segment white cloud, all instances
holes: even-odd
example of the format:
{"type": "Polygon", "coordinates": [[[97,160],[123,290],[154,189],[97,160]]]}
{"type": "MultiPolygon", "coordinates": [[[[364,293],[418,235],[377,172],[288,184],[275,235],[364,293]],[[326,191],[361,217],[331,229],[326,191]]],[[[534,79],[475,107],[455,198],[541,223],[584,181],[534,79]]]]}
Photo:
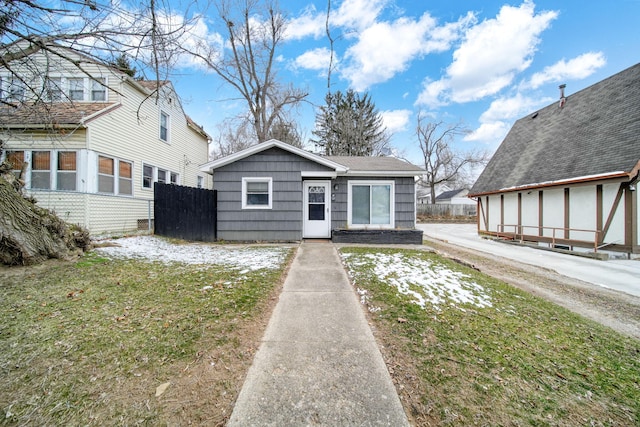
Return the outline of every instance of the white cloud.
{"type": "Polygon", "coordinates": [[[481,124],[480,127],[464,137],[463,140],[468,141],[490,142],[492,143],[499,144],[504,138],[508,132],[511,126],[510,123],[499,121],[481,124]]]}
{"type": "MultiPolygon", "coordinates": [[[[356,34],[374,24],[382,11],[389,2],[389,0],[344,0],[337,9],[332,9],[330,13],[330,29],[334,38],[341,37],[351,38],[356,34]]],[[[326,36],[326,10],[317,10],[314,5],[310,5],[302,11],[301,15],[288,21],[286,31],[286,37],[290,39],[302,39],[308,37],[320,38],[326,36]]]]}
{"type": "Polygon", "coordinates": [[[453,54],[453,61],[439,84],[432,82],[425,85],[426,94],[420,94],[417,102],[429,105],[453,102],[462,103],[477,100],[497,93],[512,82],[516,74],[528,68],[531,63],[540,35],[558,15],[556,11],[547,11],[536,14],[534,2],[526,0],[518,7],[503,5],[496,18],[486,20],[468,29],[460,46],[453,54]],[[440,92],[436,93],[437,88],[440,92]]]}
{"type": "Polygon", "coordinates": [[[300,16],[290,20],[287,23],[285,34],[287,39],[302,39],[310,36],[317,39],[325,35],[326,27],[325,29],[326,17],[323,13],[318,13],[312,4],[310,7],[306,8],[300,16]]]}
{"type": "MultiPolygon", "coordinates": [[[[294,62],[294,66],[301,68],[314,70],[327,71],[329,66],[331,53],[329,49],[325,48],[317,48],[306,52],[296,58],[294,62]]],[[[334,56],[334,65],[337,59],[334,56]]]]}
{"type": "Polygon", "coordinates": [[[534,111],[542,106],[554,101],[550,98],[534,98],[523,96],[520,92],[512,97],[504,97],[494,100],[489,107],[480,117],[481,123],[486,123],[498,120],[508,120],[515,119],[534,111]]]}
{"type": "MultiPolygon", "coordinates": [[[[330,21],[331,26],[341,27],[345,29],[351,29],[359,32],[373,25],[384,8],[389,2],[389,0],[344,0],[340,5],[337,11],[332,11],[330,21]]],[[[349,36],[348,32],[344,35],[349,36]]]]}
{"type": "Polygon", "coordinates": [[[467,141],[477,141],[497,144],[502,141],[511,127],[514,120],[533,112],[543,106],[553,101],[553,98],[535,98],[524,96],[518,92],[514,97],[502,97],[493,101],[485,112],[479,118],[480,124],[479,128],[463,138],[467,141]]]}
{"type": "Polygon", "coordinates": [[[545,67],[543,71],[534,74],[526,86],[534,89],[551,82],[559,82],[569,79],[581,79],[587,77],[595,72],[599,68],[606,64],[605,55],[601,52],[589,52],[569,60],[568,61],[562,60],[550,66],[545,67]]]}
{"type": "Polygon", "coordinates": [[[432,81],[427,78],[423,82],[423,89],[416,100],[415,105],[426,105],[433,108],[445,105],[447,102],[441,99],[441,94],[445,93],[450,87],[450,82],[445,79],[434,81],[432,81]]]}
{"type": "Polygon", "coordinates": [[[379,112],[382,117],[384,124],[388,131],[392,133],[399,132],[406,130],[406,129],[413,111],[405,109],[400,110],[391,110],[379,112]]]}
{"type": "Polygon", "coordinates": [[[424,13],[418,20],[403,17],[391,22],[376,22],[361,32],[358,37],[358,41],[347,50],[345,58],[350,64],[341,71],[342,77],[346,78],[356,90],[364,90],[374,84],[389,80],[397,74],[406,70],[412,60],[433,52],[441,52],[450,48],[452,43],[458,38],[461,31],[472,19],[473,15],[469,14],[461,18],[456,22],[450,23],[438,28],[436,20],[428,13],[424,13]]]}

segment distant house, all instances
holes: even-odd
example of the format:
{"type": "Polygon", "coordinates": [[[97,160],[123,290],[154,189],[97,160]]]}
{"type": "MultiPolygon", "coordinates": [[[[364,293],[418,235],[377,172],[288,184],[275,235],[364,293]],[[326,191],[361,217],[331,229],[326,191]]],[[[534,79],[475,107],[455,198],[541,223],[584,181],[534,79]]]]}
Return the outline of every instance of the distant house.
{"type": "MultiPolygon", "coordinates": [[[[420,204],[431,204],[431,191],[430,187],[419,181],[417,185],[416,193],[417,203],[420,204]]],[[[452,190],[444,184],[437,184],[435,190],[436,194],[440,194],[452,190]]]]}
{"type": "Polygon", "coordinates": [[[422,241],[421,232],[416,231],[415,178],[424,172],[419,168],[396,158],[384,157],[362,157],[320,156],[276,140],[271,140],[203,165],[201,170],[213,175],[213,187],[218,193],[217,230],[219,239],[231,241],[296,241],[307,238],[342,238],[345,231],[353,237],[355,231],[372,232],[368,238],[394,240],[397,235],[409,235],[422,241]],[[414,232],[406,234],[400,230],[414,232]]]}
{"type": "Polygon", "coordinates": [[[478,198],[478,229],[481,234],[514,238],[572,249],[582,247],[594,249],[602,248],[630,253],[640,253],[638,223],[640,207],[636,189],[640,170],[640,63],[565,98],[563,85],[560,101],[517,120],[468,195],[478,198]]]}
{"type": "Polygon", "coordinates": [[[5,157],[13,166],[16,174],[20,174],[23,168],[27,192],[38,200],[38,205],[55,210],[66,221],[83,225],[93,233],[126,231],[149,227],[150,215],[153,211],[154,181],[196,187],[211,188],[210,175],[199,171],[199,165],[208,162],[209,135],[186,115],[170,82],[139,81],[114,68],[57,45],[48,45],[29,54],[29,58],[11,66],[13,73],[0,67],[0,138],[4,141],[5,157]]]}
{"type": "Polygon", "coordinates": [[[457,189],[443,192],[436,197],[436,204],[476,204],[476,202],[468,197],[469,191],[468,189],[457,189]]]}

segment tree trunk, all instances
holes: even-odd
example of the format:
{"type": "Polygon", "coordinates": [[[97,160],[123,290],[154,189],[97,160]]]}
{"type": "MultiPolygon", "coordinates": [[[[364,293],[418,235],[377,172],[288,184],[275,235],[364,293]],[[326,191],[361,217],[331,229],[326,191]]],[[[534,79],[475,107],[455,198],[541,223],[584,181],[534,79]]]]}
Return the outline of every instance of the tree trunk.
{"type": "Polygon", "coordinates": [[[23,197],[9,181],[0,174],[0,263],[11,265],[25,265],[38,263],[50,258],[66,259],[78,254],[89,247],[90,241],[88,232],[80,227],[67,224],[50,211],[39,207],[31,200],[23,197]]]}

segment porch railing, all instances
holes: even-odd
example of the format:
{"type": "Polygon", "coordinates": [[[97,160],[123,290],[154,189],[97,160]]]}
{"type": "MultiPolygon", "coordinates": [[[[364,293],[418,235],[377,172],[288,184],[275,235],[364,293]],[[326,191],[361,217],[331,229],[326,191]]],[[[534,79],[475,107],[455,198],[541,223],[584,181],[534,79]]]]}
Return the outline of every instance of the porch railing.
{"type": "Polygon", "coordinates": [[[557,241],[566,242],[572,239],[564,237],[572,232],[594,233],[593,244],[594,252],[597,252],[599,247],[598,245],[602,231],[600,230],[583,229],[558,227],[538,226],[517,225],[505,224],[497,224],[497,233],[498,237],[507,237],[513,240],[519,240],[522,244],[526,236],[537,237],[550,238],[551,245],[555,246],[557,241]],[[535,229],[537,234],[526,234],[524,231],[528,229],[535,229]],[[547,230],[551,230],[551,236],[545,236],[543,232],[547,230]],[[557,233],[562,233],[561,236],[557,236],[557,233]],[[513,229],[513,232],[508,231],[513,229]]]}

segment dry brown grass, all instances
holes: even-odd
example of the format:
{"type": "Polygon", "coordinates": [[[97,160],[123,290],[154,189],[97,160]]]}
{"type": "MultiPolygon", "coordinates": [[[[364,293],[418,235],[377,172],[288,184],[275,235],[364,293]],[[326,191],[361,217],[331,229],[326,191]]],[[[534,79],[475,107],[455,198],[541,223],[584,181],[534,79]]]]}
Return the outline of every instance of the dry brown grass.
{"type": "Polygon", "coordinates": [[[0,273],[0,311],[4,313],[0,331],[0,367],[3,379],[3,388],[0,394],[0,425],[223,425],[230,413],[268,319],[291,256],[291,250],[279,268],[242,272],[220,266],[167,265],[133,260],[109,260],[91,253],[77,263],[53,261],[37,267],[1,268],[0,273]],[[156,387],[168,381],[169,387],[160,396],[156,396],[156,387]]]}

